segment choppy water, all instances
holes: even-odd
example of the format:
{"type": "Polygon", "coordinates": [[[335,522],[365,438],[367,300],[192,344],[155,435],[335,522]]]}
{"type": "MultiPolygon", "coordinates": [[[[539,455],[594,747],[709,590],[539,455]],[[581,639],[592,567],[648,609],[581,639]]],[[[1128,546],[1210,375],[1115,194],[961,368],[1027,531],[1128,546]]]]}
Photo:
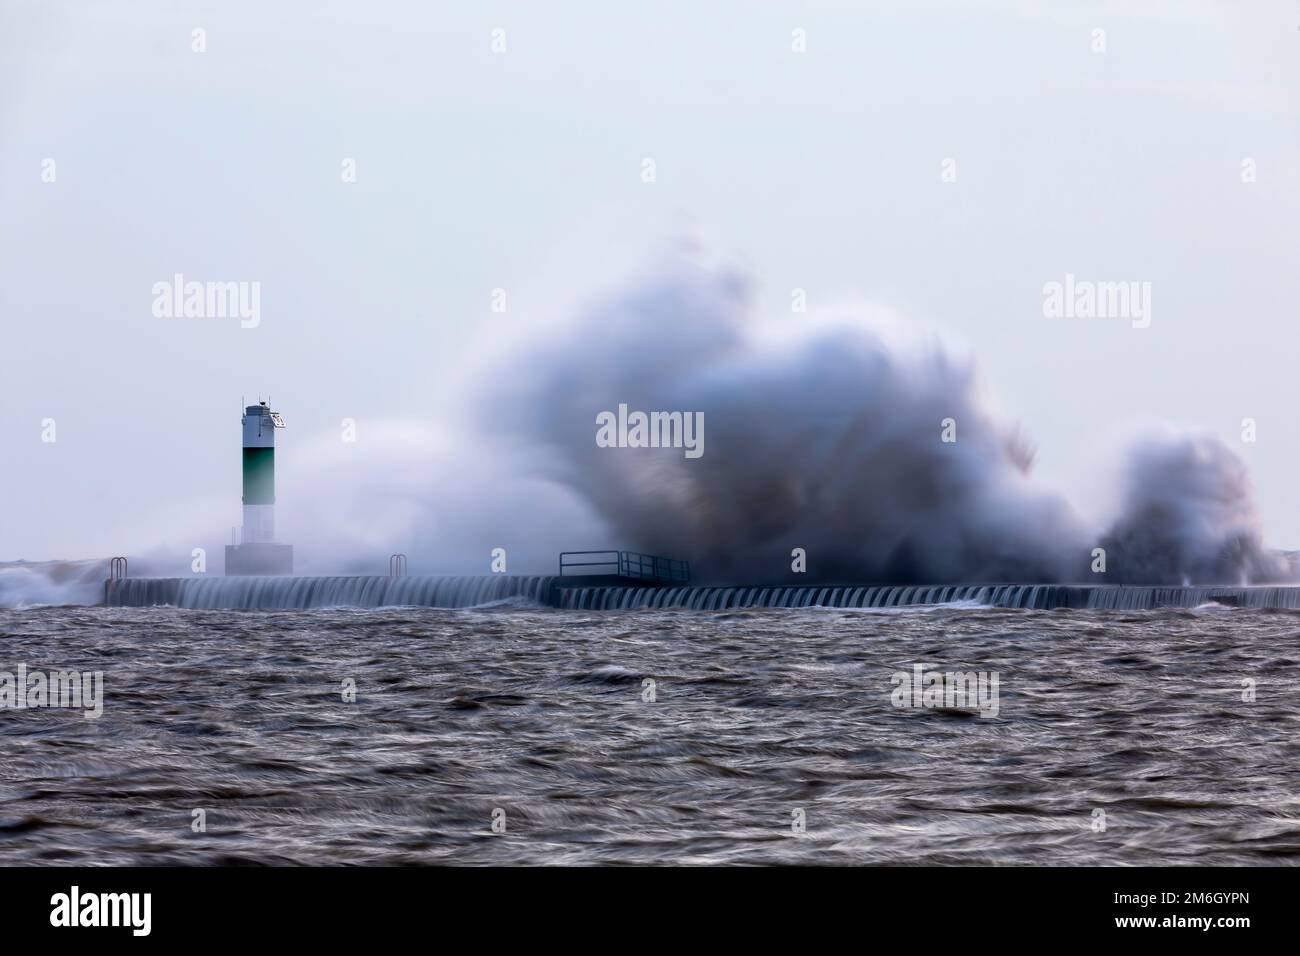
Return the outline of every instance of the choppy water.
{"type": "Polygon", "coordinates": [[[0,863],[801,863],[1274,864],[1300,861],[1300,612],[1217,608],[1130,612],[963,609],[581,612],[501,607],[484,609],[273,612],[82,608],[0,611],[0,668],[104,670],[105,715],[92,721],[70,711],[0,709],[0,863]],[[892,707],[890,674],[915,664],[1000,672],[1000,710],[997,718],[892,707]],[[1257,680],[1255,702],[1242,701],[1242,679],[1257,680]],[[206,810],[206,833],[192,832],[195,808],[206,810]],[[495,808],[505,810],[505,833],[491,832],[495,808]],[[346,678],[356,681],[356,702],[341,700],[346,678]],[[801,809],[808,829],[797,836],[790,825],[801,809]],[[1098,808],[1107,814],[1104,833],[1092,829],[1098,808]],[[646,678],[655,681],[655,702],[644,701],[646,678]]]}

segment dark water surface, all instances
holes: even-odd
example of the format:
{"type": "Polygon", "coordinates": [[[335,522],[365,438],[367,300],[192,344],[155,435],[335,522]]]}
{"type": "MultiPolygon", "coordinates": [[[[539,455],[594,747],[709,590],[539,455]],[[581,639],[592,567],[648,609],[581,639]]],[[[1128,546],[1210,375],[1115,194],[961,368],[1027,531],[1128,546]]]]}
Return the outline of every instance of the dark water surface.
{"type": "Polygon", "coordinates": [[[47,608],[0,612],[0,671],[73,669],[105,672],[104,714],[96,721],[66,710],[0,710],[0,863],[207,864],[586,863],[1041,864],[1279,864],[1300,861],[1300,612],[1216,608],[1127,612],[971,609],[670,611],[587,612],[500,607],[475,610],[191,611],[168,609],[47,608]],[[890,674],[917,664],[999,672],[999,716],[893,707],[890,674]],[[206,810],[206,832],[192,832],[193,809],[206,810]],[[1246,678],[1257,681],[1255,702],[1242,700],[1246,678]],[[356,681],[356,701],[342,700],[345,678],[356,681]],[[491,832],[497,808],[504,811],[505,833],[491,832]],[[806,833],[792,832],[796,811],[804,811],[806,833]]]}

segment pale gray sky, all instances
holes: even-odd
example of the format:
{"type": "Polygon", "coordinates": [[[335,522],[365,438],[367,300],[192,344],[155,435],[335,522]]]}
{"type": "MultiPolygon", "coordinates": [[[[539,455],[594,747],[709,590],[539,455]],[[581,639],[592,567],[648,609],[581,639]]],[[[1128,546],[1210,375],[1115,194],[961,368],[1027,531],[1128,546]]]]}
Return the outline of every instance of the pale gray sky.
{"type": "Polygon", "coordinates": [[[1111,436],[1138,419],[1207,427],[1227,439],[1251,465],[1270,543],[1300,548],[1300,428],[1295,411],[1300,261],[1300,3],[436,3],[80,2],[0,0],[0,448],[0,559],[98,556],[151,546],[157,517],[199,508],[221,528],[238,522],[237,419],[240,399],[269,393],[299,439],[336,432],[341,418],[436,422],[448,407],[440,382],[459,373],[487,339],[506,340],[607,288],[687,227],[756,276],[764,312],[789,314],[791,288],[805,288],[811,305],[859,296],[952,331],[973,348],[1003,407],[1039,445],[1038,473],[1067,489],[1085,480],[1111,436]],[[261,282],[261,324],[154,318],[151,286],[179,272],[191,278],[261,282]],[[1044,319],[1041,286],[1065,276],[1153,283],[1151,328],[1118,320],[1044,319]],[[1257,419],[1258,442],[1240,442],[1242,418],[1257,419]],[[507,289],[508,313],[490,311],[495,287],[507,289]],[[356,159],[357,182],[341,182],[343,159],[356,159]],[[941,182],[943,159],[956,159],[957,182],[941,182]],[[41,442],[44,418],[56,419],[57,442],[41,442]],[[656,160],[657,182],[641,182],[645,157],[656,160]],[[806,30],[806,53],[792,52],[792,30],[806,30]],[[192,52],[193,29],[206,30],[206,52],[192,52]],[[1254,160],[1256,182],[1242,182],[1242,160],[1254,160]],[[505,53],[492,52],[493,30],[505,30],[505,53]],[[43,160],[54,159],[55,182],[42,182],[43,160]]]}

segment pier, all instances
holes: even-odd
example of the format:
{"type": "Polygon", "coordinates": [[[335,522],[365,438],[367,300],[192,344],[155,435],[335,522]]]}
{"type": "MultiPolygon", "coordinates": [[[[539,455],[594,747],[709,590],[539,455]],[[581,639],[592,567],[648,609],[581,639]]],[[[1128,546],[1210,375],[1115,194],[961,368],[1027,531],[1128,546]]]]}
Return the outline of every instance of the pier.
{"type": "Polygon", "coordinates": [[[104,605],[119,607],[171,606],[200,609],[281,609],[409,607],[466,608],[509,602],[578,611],[609,611],[655,608],[713,611],[747,608],[787,608],[881,609],[930,605],[981,606],[1015,609],[1137,610],[1218,605],[1249,608],[1300,609],[1300,586],[1225,587],[1157,587],[1106,585],[913,585],[693,586],[646,579],[625,583],[610,575],[560,575],[530,576],[497,574],[477,576],[413,576],[253,577],[117,578],[105,583],[104,605]]]}

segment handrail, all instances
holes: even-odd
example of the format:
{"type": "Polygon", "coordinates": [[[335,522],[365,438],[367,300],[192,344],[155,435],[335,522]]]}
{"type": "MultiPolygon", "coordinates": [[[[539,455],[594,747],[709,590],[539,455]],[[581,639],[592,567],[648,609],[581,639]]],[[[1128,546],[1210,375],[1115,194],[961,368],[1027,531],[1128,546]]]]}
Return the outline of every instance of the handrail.
{"type": "Polygon", "coordinates": [[[128,574],[128,562],[125,556],[113,556],[110,561],[110,577],[104,581],[104,604],[108,605],[109,601],[111,586],[125,579],[128,574]]]}
{"type": "Polygon", "coordinates": [[[595,576],[612,576],[630,578],[658,583],[687,583],[690,579],[689,562],[682,560],[628,551],[603,550],[562,552],[559,559],[559,575],[564,576],[569,569],[581,569],[600,568],[605,570],[579,572],[595,576]],[[596,556],[596,560],[574,561],[574,557],[586,558],[596,556]]]}
{"type": "Polygon", "coordinates": [[[598,551],[576,551],[562,552],[559,557],[559,575],[564,576],[566,568],[589,567],[609,567],[614,570],[606,573],[618,574],[621,552],[614,550],[600,550],[598,551]],[[606,559],[594,561],[566,561],[566,558],[577,556],[585,557],[590,555],[612,556],[606,559]]]}
{"type": "Polygon", "coordinates": [[[400,553],[395,553],[390,556],[389,563],[389,577],[404,577],[407,573],[407,555],[400,553]]]}

